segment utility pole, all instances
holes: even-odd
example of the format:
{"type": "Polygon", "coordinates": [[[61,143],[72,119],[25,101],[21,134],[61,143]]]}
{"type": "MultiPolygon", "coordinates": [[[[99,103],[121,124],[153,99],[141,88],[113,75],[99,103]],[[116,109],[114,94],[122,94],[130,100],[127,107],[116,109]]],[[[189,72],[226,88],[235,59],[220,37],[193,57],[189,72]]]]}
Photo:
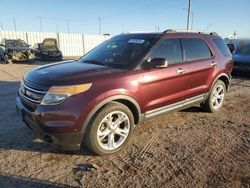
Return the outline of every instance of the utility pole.
{"type": "Polygon", "coordinates": [[[3,30],[3,25],[1,21],[0,24],[0,30],[3,30]]]}
{"type": "Polygon", "coordinates": [[[98,23],[99,31],[99,35],[101,35],[101,19],[102,18],[98,17],[98,23]]]}
{"type": "Polygon", "coordinates": [[[70,29],[69,20],[67,20],[67,25],[68,35],[70,33],[70,29]]]}
{"type": "Polygon", "coordinates": [[[235,30],[233,34],[234,38],[235,40],[236,38],[236,32],[235,30]]]}
{"type": "MultiPolygon", "coordinates": [[[[191,27],[189,28],[193,29],[193,21],[194,17],[194,13],[191,9],[190,14],[191,12],[191,27]]],[[[188,11],[188,9],[186,8],[184,8],[182,9],[188,11]]]]}
{"type": "Polygon", "coordinates": [[[16,22],[14,18],[13,19],[14,29],[16,32],[16,22]]]}
{"type": "Polygon", "coordinates": [[[187,0],[189,1],[188,7],[188,11],[187,24],[187,30],[189,30],[190,14],[191,10],[191,0],[187,0]]]}
{"type": "Polygon", "coordinates": [[[59,33],[59,28],[57,23],[56,26],[57,33],[59,33]]]}
{"type": "Polygon", "coordinates": [[[44,31],[43,30],[42,23],[42,19],[44,18],[40,17],[36,17],[39,19],[40,25],[40,32],[44,31]]]}

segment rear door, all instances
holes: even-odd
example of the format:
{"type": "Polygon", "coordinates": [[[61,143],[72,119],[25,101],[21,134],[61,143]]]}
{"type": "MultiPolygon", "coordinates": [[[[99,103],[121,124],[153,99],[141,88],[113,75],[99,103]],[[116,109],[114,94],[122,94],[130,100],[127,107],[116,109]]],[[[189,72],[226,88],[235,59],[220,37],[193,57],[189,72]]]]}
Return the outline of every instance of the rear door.
{"type": "Polygon", "coordinates": [[[187,84],[188,88],[186,94],[187,94],[187,98],[190,98],[198,95],[203,94],[209,91],[209,86],[217,65],[215,61],[215,59],[208,45],[203,38],[196,38],[194,37],[190,38],[186,37],[181,39],[182,46],[183,50],[184,61],[186,62],[186,66],[185,71],[187,75],[187,84]]]}
{"type": "Polygon", "coordinates": [[[185,62],[184,64],[183,59],[180,41],[178,38],[165,38],[160,41],[158,45],[154,48],[150,54],[150,59],[157,58],[165,58],[168,62],[168,67],[164,68],[156,68],[149,70],[145,70],[143,74],[143,78],[141,82],[143,93],[144,98],[145,110],[148,111],[171,104],[181,101],[184,101],[186,98],[186,94],[185,92],[187,88],[187,78],[185,73],[179,70],[185,69],[185,62]]]}

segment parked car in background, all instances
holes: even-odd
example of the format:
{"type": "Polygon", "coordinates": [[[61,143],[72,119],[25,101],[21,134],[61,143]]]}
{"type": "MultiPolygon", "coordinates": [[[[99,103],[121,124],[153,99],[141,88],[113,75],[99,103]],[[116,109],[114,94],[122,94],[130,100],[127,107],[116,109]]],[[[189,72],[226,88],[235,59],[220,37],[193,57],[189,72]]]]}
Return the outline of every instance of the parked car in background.
{"type": "Polygon", "coordinates": [[[46,142],[64,149],[80,149],[81,145],[85,144],[94,152],[100,155],[110,154],[119,151],[128,141],[132,134],[135,125],[146,119],[165,113],[186,108],[199,103],[203,109],[209,112],[217,112],[222,108],[230,81],[233,66],[231,54],[224,41],[215,33],[209,33],[168,30],[162,33],[140,33],[122,34],[114,37],[98,46],[78,60],[58,63],[42,66],[29,71],[22,80],[16,102],[17,111],[21,118],[37,136],[46,142]]]}
{"type": "Polygon", "coordinates": [[[237,49],[236,47],[236,51],[233,55],[234,66],[233,69],[233,73],[238,74],[242,73],[247,74],[250,76],[250,44],[246,44],[244,45],[240,45],[237,49]]]}
{"type": "Polygon", "coordinates": [[[24,41],[20,39],[2,39],[1,43],[0,44],[0,60],[7,64],[8,63],[26,62],[30,63],[33,62],[34,58],[34,54],[33,54],[31,49],[29,45],[24,41]]]}
{"type": "Polygon", "coordinates": [[[60,51],[58,47],[57,40],[53,38],[46,38],[42,43],[38,43],[34,44],[33,49],[34,54],[36,58],[36,59],[43,60],[62,60],[63,56],[61,51],[60,51]]]}

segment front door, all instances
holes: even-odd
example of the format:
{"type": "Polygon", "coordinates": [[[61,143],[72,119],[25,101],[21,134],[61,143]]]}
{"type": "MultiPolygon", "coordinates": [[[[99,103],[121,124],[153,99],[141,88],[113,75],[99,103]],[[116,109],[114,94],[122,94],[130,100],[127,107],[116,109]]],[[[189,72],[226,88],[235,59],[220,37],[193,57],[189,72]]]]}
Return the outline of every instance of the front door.
{"type": "Polygon", "coordinates": [[[158,45],[154,48],[150,54],[150,59],[157,58],[165,58],[168,62],[168,66],[165,68],[156,68],[149,70],[144,71],[141,83],[143,94],[145,107],[144,111],[148,111],[162,107],[185,100],[186,96],[185,92],[187,89],[187,79],[185,71],[186,65],[183,61],[181,46],[180,41],[178,38],[161,39],[158,45]]]}

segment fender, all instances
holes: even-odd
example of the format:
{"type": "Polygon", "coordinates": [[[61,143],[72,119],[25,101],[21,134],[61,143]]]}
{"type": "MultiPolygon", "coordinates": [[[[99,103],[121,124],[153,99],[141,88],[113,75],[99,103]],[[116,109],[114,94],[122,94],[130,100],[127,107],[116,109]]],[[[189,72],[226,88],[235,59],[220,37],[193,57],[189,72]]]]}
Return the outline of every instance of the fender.
{"type": "Polygon", "coordinates": [[[85,131],[91,119],[94,115],[101,107],[110,102],[115,100],[122,99],[127,100],[134,104],[138,112],[139,116],[141,115],[141,109],[139,105],[136,100],[131,97],[124,95],[114,95],[116,96],[112,96],[107,98],[103,100],[91,110],[83,124],[81,129],[81,133],[85,133],[85,131]]]}
{"type": "MultiPolygon", "coordinates": [[[[220,77],[225,76],[230,83],[231,78],[230,80],[229,76],[225,73],[220,73],[214,80],[212,84],[213,85],[211,85],[212,87],[219,78],[220,77]]],[[[212,88],[211,86],[210,91],[212,90],[212,88]]]]}
{"type": "Polygon", "coordinates": [[[215,83],[215,82],[220,78],[218,77],[225,76],[227,79],[229,83],[231,79],[229,77],[226,73],[220,73],[214,80],[212,83],[209,91],[206,95],[205,99],[206,101],[209,96],[215,83]]]}

